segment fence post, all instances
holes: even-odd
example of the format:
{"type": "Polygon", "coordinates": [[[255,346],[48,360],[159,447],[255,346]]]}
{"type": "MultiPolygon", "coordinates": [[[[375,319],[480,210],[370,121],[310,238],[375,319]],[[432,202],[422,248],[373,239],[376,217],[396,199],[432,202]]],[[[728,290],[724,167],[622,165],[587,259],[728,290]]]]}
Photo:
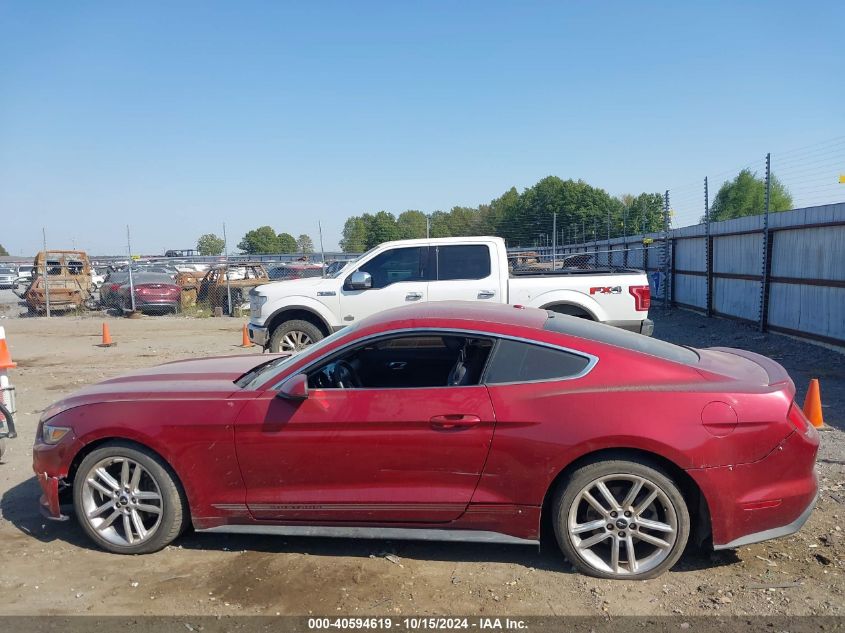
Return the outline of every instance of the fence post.
{"type": "Polygon", "coordinates": [[[704,217],[706,234],[705,245],[705,259],[706,277],[705,300],[705,311],[707,318],[712,316],[713,268],[713,254],[712,250],[713,246],[713,241],[711,233],[709,202],[709,193],[708,178],[704,177],[704,202],[705,210],[704,217]]]}
{"type": "Polygon", "coordinates": [[[669,273],[669,259],[670,255],[669,232],[669,216],[670,194],[666,189],[664,197],[663,237],[662,251],[661,258],[662,256],[663,280],[663,303],[665,308],[669,308],[669,286],[670,282],[669,273]]]}
{"type": "Polygon", "coordinates": [[[627,230],[627,206],[623,211],[623,267],[626,268],[628,267],[628,253],[627,230]]]}
{"type": "MultiPolygon", "coordinates": [[[[45,294],[46,317],[51,317],[50,291],[49,288],[49,267],[46,234],[46,228],[42,226],[42,232],[44,255],[44,274],[43,279],[45,294]]],[[[37,267],[34,274],[36,277],[38,272],[37,267]]]]}
{"type": "Polygon", "coordinates": [[[768,328],[768,313],[770,284],[772,235],[769,230],[770,199],[771,189],[771,155],[767,152],[766,159],[765,202],[765,207],[763,219],[762,266],[761,277],[759,326],[758,328],[760,332],[766,332],[768,328]]]}

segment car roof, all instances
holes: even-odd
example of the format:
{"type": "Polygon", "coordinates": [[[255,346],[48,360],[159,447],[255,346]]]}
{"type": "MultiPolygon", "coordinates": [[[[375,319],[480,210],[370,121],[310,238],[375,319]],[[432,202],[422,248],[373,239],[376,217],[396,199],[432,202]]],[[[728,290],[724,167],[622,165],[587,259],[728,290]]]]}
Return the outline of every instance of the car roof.
{"type": "Polygon", "coordinates": [[[485,329],[484,324],[493,324],[541,329],[548,318],[548,313],[544,310],[520,306],[464,301],[436,301],[418,305],[404,306],[383,311],[361,321],[361,327],[374,328],[389,327],[405,321],[413,321],[415,327],[441,327],[444,322],[464,321],[468,323],[463,327],[485,329]]]}

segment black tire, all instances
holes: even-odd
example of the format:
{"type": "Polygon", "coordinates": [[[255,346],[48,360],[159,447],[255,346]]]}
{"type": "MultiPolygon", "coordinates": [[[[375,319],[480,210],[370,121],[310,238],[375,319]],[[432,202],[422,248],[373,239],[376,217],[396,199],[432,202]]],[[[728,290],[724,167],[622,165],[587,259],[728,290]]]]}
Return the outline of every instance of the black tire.
{"type": "Polygon", "coordinates": [[[290,320],[282,323],[276,327],[271,335],[269,343],[269,348],[270,352],[277,353],[283,351],[291,351],[288,345],[284,345],[285,349],[283,349],[283,344],[287,335],[302,335],[310,339],[310,345],[324,338],[324,334],[314,325],[308,321],[298,320],[290,320]]]}
{"type": "MultiPolygon", "coordinates": [[[[629,460],[615,460],[597,461],[581,466],[568,478],[560,484],[554,494],[552,509],[552,520],[558,545],[571,564],[581,573],[595,577],[610,579],[645,580],[658,576],[673,566],[683,554],[690,534],[690,517],[686,502],[678,486],[662,468],[646,459],[633,458],[629,460]],[[595,557],[592,562],[588,557],[595,555],[591,548],[581,551],[572,539],[583,537],[571,534],[569,528],[570,512],[583,512],[584,507],[596,516],[583,519],[583,525],[592,520],[598,521],[599,514],[588,504],[573,508],[573,503],[586,503],[579,497],[584,489],[601,478],[614,476],[643,478],[652,486],[661,490],[663,494],[650,505],[648,512],[661,512],[673,518],[665,520],[675,527],[675,539],[670,548],[658,548],[638,539],[633,549],[652,548],[665,558],[656,558],[654,566],[643,565],[644,572],[630,571],[631,564],[625,560],[617,573],[598,568],[595,557]]],[[[627,532],[620,530],[612,523],[585,534],[584,539],[594,536],[598,537],[607,527],[609,545],[606,541],[598,541],[596,546],[609,547],[617,540],[614,535],[629,534],[629,544],[642,533],[642,526],[635,525],[636,517],[625,519],[622,512],[618,512],[618,518],[629,522],[627,532]]],[[[630,505],[635,506],[643,501],[649,489],[645,487],[630,505]]],[[[662,534],[645,531],[645,536],[658,536],[667,542],[669,537],[662,534]]],[[[622,549],[627,553],[627,544],[617,550],[621,561],[622,549]]],[[[625,496],[625,487],[620,487],[620,496],[625,496]]],[[[615,521],[616,516],[600,520],[615,521]]],[[[605,500],[600,505],[609,506],[605,500]]]]}
{"type": "Polygon", "coordinates": [[[94,542],[98,547],[110,552],[120,554],[145,554],[159,551],[175,540],[190,523],[187,500],[175,475],[167,464],[159,457],[143,447],[125,442],[116,441],[107,443],[88,454],[77,469],[73,484],[73,502],[75,514],[83,530],[94,542]],[[148,539],[135,544],[120,545],[108,540],[90,524],[84,515],[83,492],[86,477],[95,465],[108,458],[127,458],[141,465],[155,481],[161,494],[161,505],[160,522],[148,539]]]}

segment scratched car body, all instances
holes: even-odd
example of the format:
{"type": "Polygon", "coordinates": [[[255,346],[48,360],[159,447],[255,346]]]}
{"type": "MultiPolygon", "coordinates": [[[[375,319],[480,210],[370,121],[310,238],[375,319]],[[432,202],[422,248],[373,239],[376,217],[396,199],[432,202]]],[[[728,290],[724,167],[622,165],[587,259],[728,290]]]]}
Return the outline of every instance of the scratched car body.
{"type": "Polygon", "coordinates": [[[191,523],[197,531],[539,542],[543,525],[552,530],[563,553],[581,572],[607,578],[649,578],[673,566],[690,540],[714,548],[731,548],[796,532],[811,512],[818,489],[814,467],[819,436],[794,403],[795,387],[784,369],[770,359],[737,349],[688,349],[608,326],[537,309],[469,303],[436,302],[388,311],[340,331],[295,355],[250,355],[178,361],[98,383],[64,399],[43,413],[34,448],[34,468],[42,489],[41,508],[48,517],[61,519],[74,512],[87,534],[101,547],[117,553],[145,553],[163,548],[191,523]]]}

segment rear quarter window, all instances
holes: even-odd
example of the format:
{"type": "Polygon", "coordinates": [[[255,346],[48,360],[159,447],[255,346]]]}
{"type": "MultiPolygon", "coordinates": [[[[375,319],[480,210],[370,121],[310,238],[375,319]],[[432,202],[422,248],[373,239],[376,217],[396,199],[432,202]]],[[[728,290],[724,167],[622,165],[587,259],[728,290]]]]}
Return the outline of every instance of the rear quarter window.
{"type": "Polygon", "coordinates": [[[559,349],[518,341],[503,339],[498,341],[484,378],[484,382],[490,384],[513,383],[563,379],[569,379],[579,376],[590,366],[591,358],[559,349]]]}

